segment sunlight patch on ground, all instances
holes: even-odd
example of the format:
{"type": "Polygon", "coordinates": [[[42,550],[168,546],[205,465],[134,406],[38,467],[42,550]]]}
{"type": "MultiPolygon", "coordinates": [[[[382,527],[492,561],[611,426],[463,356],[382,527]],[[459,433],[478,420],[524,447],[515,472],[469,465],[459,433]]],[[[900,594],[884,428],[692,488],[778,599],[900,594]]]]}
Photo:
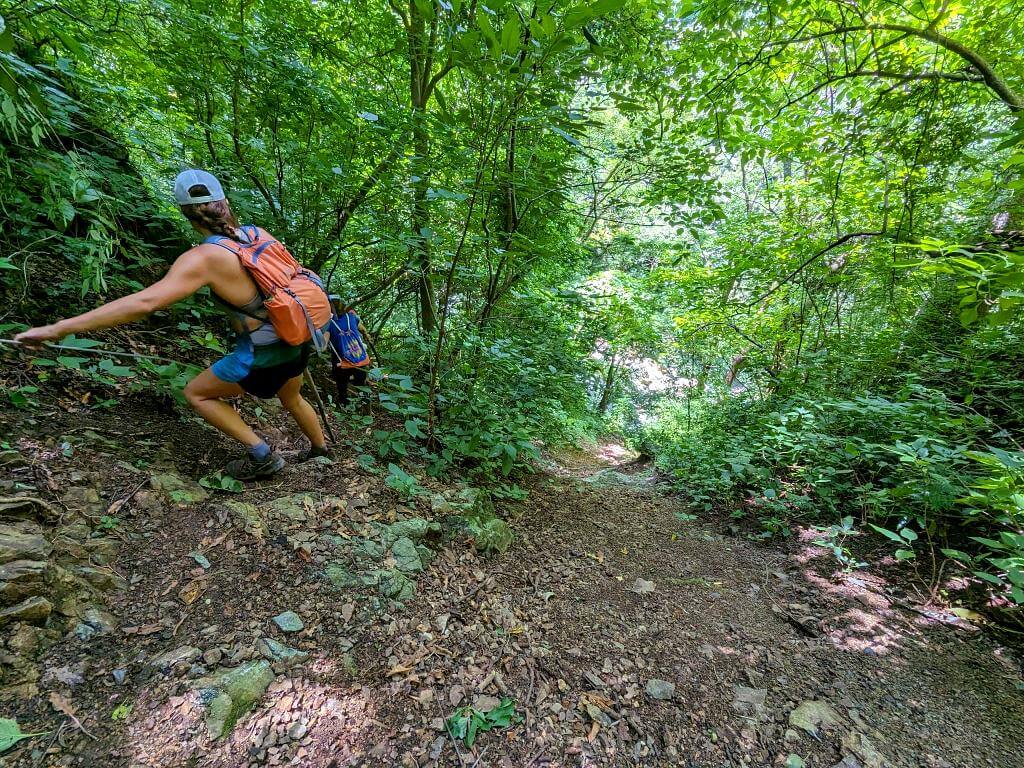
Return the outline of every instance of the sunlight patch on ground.
{"type": "MultiPolygon", "coordinates": [[[[323,684],[300,677],[278,676],[252,710],[241,716],[230,734],[221,740],[210,740],[205,724],[205,709],[196,690],[158,702],[167,694],[151,689],[144,690],[133,705],[134,714],[128,728],[124,753],[130,756],[130,766],[142,768],[190,764],[189,760],[202,756],[202,764],[211,766],[246,765],[251,756],[263,750],[275,750],[282,762],[301,765],[326,765],[333,759],[344,760],[367,752],[370,731],[378,727],[377,706],[362,689],[323,684]]],[[[315,664],[315,671],[328,677],[341,671],[333,660],[321,660],[315,664]]]]}

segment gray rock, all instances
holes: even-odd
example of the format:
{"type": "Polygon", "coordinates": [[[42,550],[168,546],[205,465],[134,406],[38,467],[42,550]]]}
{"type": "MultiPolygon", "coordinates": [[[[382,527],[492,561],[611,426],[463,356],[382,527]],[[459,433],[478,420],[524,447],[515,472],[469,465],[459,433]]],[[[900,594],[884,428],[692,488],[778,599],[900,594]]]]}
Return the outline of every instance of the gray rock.
{"type": "Polygon", "coordinates": [[[28,496],[14,496],[0,499],[0,518],[17,519],[32,519],[39,518],[45,520],[55,520],[60,517],[58,511],[49,503],[36,497],[28,496]]]}
{"type": "Polygon", "coordinates": [[[201,503],[209,498],[209,492],[195,481],[170,472],[151,476],[150,483],[152,489],[160,493],[177,506],[184,506],[201,503]]]}
{"type": "Polygon", "coordinates": [[[335,588],[341,589],[345,589],[362,586],[362,579],[340,563],[329,563],[325,569],[325,575],[335,588]]]}
{"type": "Polygon", "coordinates": [[[275,499],[269,503],[266,509],[267,516],[281,518],[296,522],[306,522],[308,517],[308,511],[314,504],[314,498],[308,494],[297,493],[275,499]]]}
{"type": "Polygon", "coordinates": [[[673,683],[659,679],[652,679],[648,681],[645,689],[647,694],[654,699],[663,700],[667,700],[673,697],[675,690],[675,686],[673,683]]]}
{"type": "Polygon", "coordinates": [[[840,725],[844,720],[828,703],[821,701],[804,701],[789,714],[789,726],[801,729],[812,735],[817,735],[819,728],[840,725]]]}
{"type": "Polygon", "coordinates": [[[218,665],[223,658],[223,651],[219,648],[214,648],[204,651],[202,656],[204,663],[211,667],[218,665]]]}
{"type": "Polygon", "coordinates": [[[299,616],[294,611],[286,611],[272,618],[272,620],[281,631],[288,633],[295,633],[303,630],[304,624],[299,616]]]}
{"type": "Polygon", "coordinates": [[[764,717],[767,690],[751,688],[739,685],[734,685],[734,699],[731,706],[742,715],[759,718],[764,717]]]}
{"type": "Polygon", "coordinates": [[[412,598],[415,593],[415,583],[399,570],[384,570],[376,572],[378,589],[383,596],[399,601],[404,601],[412,598]]]}
{"type": "Polygon", "coordinates": [[[224,506],[236,523],[240,527],[249,535],[261,540],[269,535],[269,530],[266,522],[255,505],[239,501],[226,501],[224,506]]]}
{"type": "Polygon", "coordinates": [[[123,668],[119,668],[112,671],[112,675],[115,681],[118,685],[122,685],[125,681],[127,677],[127,670],[123,668]]]}
{"type": "Polygon", "coordinates": [[[272,662],[280,664],[287,668],[305,661],[309,658],[310,653],[296,649],[271,638],[262,638],[257,646],[261,655],[272,662]]]}
{"type": "Polygon", "coordinates": [[[166,672],[180,665],[190,664],[201,656],[201,651],[197,648],[186,645],[167,651],[152,658],[149,662],[150,667],[159,671],[166,672]]]}
{"type": "Polygon", "coordinates": [[[403,537],[396,540],[392,546],[391,550],[391,554],[395,561],[396,568],[405,573],[416,573],[423,570],[423,564],[421,560],[420,555],[415,543],[409,538],[403,537]]]}
{"type": "Polygon", "coordinates": [[[475,549],[484,553],[505,553],[512,544],[514,537],[511,529],[505,521],[497,518],[482,520],[475,519],[470,521],[470,531],[472,535],[475,549]]]}
{"type": "Polygon", "coordinates": [[[104,591],[122,591],[127,590],[128,584],[126,580],[117,574],[107,569],[90,566],[77,566],[72,569],[73,575],[95,588],[104,591]]]}
{"type": "Polygon", "coordinates": [[[52,545],[43,537],[41,528],[34,523],[23,521],[15,523],[0,525],[0,565],[18,560],[35,561],[47,560],[52,550],[52,545]]]}
{"type": "Polygon", "coordinates": [[[26,622],[32,624],[39,624],[44,622],[51,614],[53,607],[49,600],[38,596],[30,597],[15,605],[4,609],[0,613],[0,628],[14,622],[26,622]]]}
{"type": "Polygon", "coordinates": [[[211,738],[219,738],[230,732],[240,716],[249,710],[263,695],[275,677],[268,661],[261,660],[249,662],[234,669],[224,671],[199,681],[200,699],[206,707],[206,724],[211,738]]]}
{"type": "Polygon", "coordinates": [[[44,595],[46,591],[46,576],[50,566],[46,561],[27,560],[16,560],[0,565],[0,605],[11,605],[32,596],[44,595]]]}

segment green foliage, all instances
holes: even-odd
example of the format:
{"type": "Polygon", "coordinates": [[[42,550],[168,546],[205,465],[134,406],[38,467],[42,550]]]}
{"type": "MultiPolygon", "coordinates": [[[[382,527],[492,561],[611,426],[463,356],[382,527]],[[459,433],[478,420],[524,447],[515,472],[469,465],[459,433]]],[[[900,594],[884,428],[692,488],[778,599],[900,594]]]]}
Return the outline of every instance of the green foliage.
{"type": "Polygon", "coordinates": [[[385,480],[385,484],[394,490],[404,499],[410,499],[424,492],[419,483],[415,477],[407,473],[399,466],[393,463],[389,463],[388,468],[389,472],[385,480]]]}
{"type": "Polygon", "coordinates": [[[242,493],[244,489],[243,484],[235,478],[225,474],[221,470],[200,479],[199,484],[205,488],[233,493],[242,493]]]}
{"type": "Polygon", "coordinates": [[[16,720],[5,718],[0,718],[0,753],[4,752],[22,740],[40,735],[44,735],[44,732],[26,733],[21,731],[16,720]]]}
{"type": "Polygon", "coordinates": [[[463,742],[466,747],[472,748],[479,733],[483,733],[494,729],[511,727],[521,721],[520,717],[515,713],[515,701],[507,697],[502,699],[499,705],[490,710],[483,712],[469,706],[464,706],[458,709],[447,719],[446,724],[449,733],[453,739],[463,742]]]}

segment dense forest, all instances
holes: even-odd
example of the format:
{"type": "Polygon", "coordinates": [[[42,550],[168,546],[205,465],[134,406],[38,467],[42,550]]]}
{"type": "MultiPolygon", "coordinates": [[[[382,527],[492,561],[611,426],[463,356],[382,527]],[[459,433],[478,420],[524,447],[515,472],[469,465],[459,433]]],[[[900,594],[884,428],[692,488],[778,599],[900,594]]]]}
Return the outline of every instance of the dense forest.
{"type": "MultiPolygon", "coordinates": [[[[374,342],[372,409],[331,407],[340,445],[405,500],[455,478],[485,491],[500,506],[537,494],[530,478],[559,449],[617,443],[654,467],[658,487],[685,506],[674,522],[681,530],[705,520],[766,546],[801,539],[820,549],[838,573],[888,567],[923,607],[946,606],[1020,635],[1024,584],[1024,15],[1018,2],[928,0],[550,0],[381,0],[377,2],[137,0],[0,0],[0,332],[4,336],[83,311],[152,283],[195,240],[170,191],[177,172],[203,167],[219,176],[240,219],[267,228],[360,314],[374,342]]],[[[56,354],[0,347],[7,424],[59,410],[83,422],[143,406],[188,418],[180,391],[190,377],[229,347],[221,311],[204,292],[138,323],[85,338],[65,338],[56,354]]],[[[8,452],[19,447],[14,431],[0,439],[8,452]]]]}

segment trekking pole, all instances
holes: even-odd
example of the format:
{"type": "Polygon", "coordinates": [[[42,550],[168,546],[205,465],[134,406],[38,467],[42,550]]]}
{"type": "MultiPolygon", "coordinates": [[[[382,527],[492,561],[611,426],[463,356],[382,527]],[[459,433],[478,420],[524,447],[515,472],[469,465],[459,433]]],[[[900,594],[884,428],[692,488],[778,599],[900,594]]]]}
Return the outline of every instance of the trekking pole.
{"type": "Polygon", "coordinates": [[[313,393],[315,401],[327,432],[333,443],[337,442],[333,429],[328,418],[326,408],[309,370],[304,371],[304,379],[309,385],[313,393]]]}
{"type": "MultiPolygon", "coordinates": [[[[64,350],[74,352],[106,356],[121,357],[144,360],[150,360],[171,363],[184,364],[179,361],[164,357],[116,351],[99,348],[83,348],[45,342],[41,345],[41,349],[64,350]]],[[[32,353],[38,349],[31,347],[16,342],[10,339],[0,339],[0,344],[9,346],[26,353],[32,353]]]]}

